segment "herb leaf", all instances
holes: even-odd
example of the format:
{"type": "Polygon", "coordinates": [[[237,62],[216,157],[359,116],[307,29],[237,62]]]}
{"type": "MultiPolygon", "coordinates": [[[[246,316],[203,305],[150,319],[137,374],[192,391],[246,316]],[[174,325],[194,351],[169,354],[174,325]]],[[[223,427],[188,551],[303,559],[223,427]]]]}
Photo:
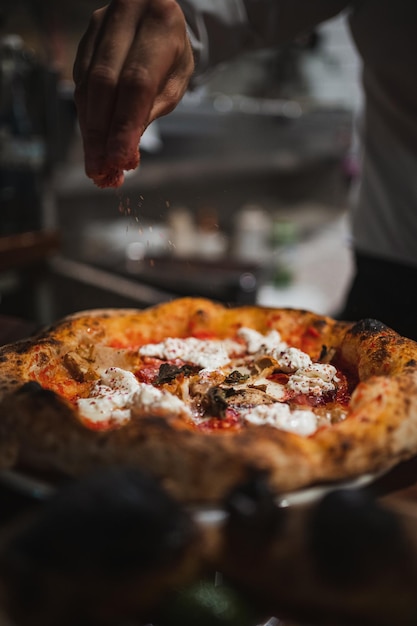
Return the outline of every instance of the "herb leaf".
{"type": "Polygon", "coordinates": [[[249,376],[250,375],[244,374],[243,374],[237,370],[233,370],[225,379],[224,382],[228,384],[237,384],[242,383],[247,380],[248,380],[249,376]]]}
{"type": "Polygon", "coordinates": [[[169,363],[162,363],[159,369],[158,374],[153,383],[157,385],[173,381],[181,374],[186,377],[196,373],[201,369],[197,366],[195,366],[186,364],[181,366],[177,366],[169,363]]]}

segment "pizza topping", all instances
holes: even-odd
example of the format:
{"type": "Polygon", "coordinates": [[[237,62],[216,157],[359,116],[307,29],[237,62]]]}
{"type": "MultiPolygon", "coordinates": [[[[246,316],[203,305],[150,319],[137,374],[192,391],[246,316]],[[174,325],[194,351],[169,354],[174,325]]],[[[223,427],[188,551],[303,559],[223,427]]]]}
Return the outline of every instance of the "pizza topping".
{"type": "Polygon", "coordinates": [[[168,338],[159,343],[142,345],[139,349],[140,356],[147,356],[156,357],[167,361],[179,359],[185,362],[194,364],[206,369],[216,369],[229,363],[232,355],[243,353],[244,347],[240,344],[231,340],[213,340],[209,341],[195,338],[196,337],[189,337],[184,339],[178,338],[168,338]]]}
{"type": "Polygon", "coordinates": [[[237,370],[234,370],[225,378],[224,383],[233,385],[242,383],[248,380],[249,376],[249,374],[244,374],[237,370]]]}
{"type": "Polygon", "coordinates": [[[166,363],[162,363],[159,369],[158,374],[153,382],[157,385],[160,385],[174,380],[180,375],[189,376],[198,372],[199,368],[187,364],[180,366],[174,364],[166,363]]]}
{"type": "Polygon", "coordinates": [[[130,419],[130,406],[134,395],[138,389],[139,384],[135,377],[131,372],[123,370],[119,368],[112,367],[107,369],[102,373],[101,380],[91,389],[91,397],[78,399],[78,407],[82,418],[88,422],[96,423],[101,422],[111,422],[122,423],[130,419]]]}
{"type": "Polygon", "coordinates": [[[242,413],[243,418],[250,423],[256,425],[268,425],[304,436],[308,436],[314,433],[317,429],[317,417],[313,411],[309,410],[291,410],[287,404],[283,403],[272,403],[274,404],[256,406],[242,413]]]}
{"type": "Polygon", "coordinates": [[[259,373],[264,372],[269,369],[271,373],[276,369],[277,363],[275,359],[270,356],[266,355],[261,355],[263,356],[258,357],[253,360],[252,369],[253,371],[259,373]]]}
{"type": "Polygon", "coordinates": [[[233,408],[237,410],[250,408],[262,404],[270,404],[275,401],[273,398],[266,394],[262,388],[250,387],[243,389],[229,389],[226,395],[228,402],[229,408],[233,408]]]}
{"type": "Polygon", "coordinates": [[[130,419],[132,410],[155,414],[170,414],[189,413],[188,408],[178,397],[164,390],[160,390],[148,384],[138,382],[134,374],[128,371],[113,367],[106,370],[102,373],[101,380],[91,389],[91,397],[78,399],[78,408],[83,421],[95,423],[104,422],[122,423],[130,419]]]}
{"type": "Polygon", "coordinates": [[[210,424],[214,430],[216,421],[225,421],[232,410],[234,428],[241,427],[245,422],[257,425],[266,424],[307,436],[317,430],[317,420],[323,421],[315,411],[317,406],[328,402],[337,392],[340,383],[336,368],[329,364],[313,362],[308,354],[283,342],[279,333],[275,329],[264,335],[252,329],[243,327],[237,331],[237,340],[193,337],[181,338],[169,337],[160,342],[141,346],[138,351],[142,365],[133,373],[117,367],[106,369],[90,393],[90,397],[79,400],[78,405],[82,418],[93,423],[119,423],[131,418],[131,414],[184,415],[197,426],[210,424]]]}
{"type": "Polygon", "coordinates": [[[258,389],[262,389],[266,394],[276,401],[282,401],[286,399],[287,393],[286,389],[284,385],[278,382],[269,380],[265,378],[258,378],[255,383],[250,385],[250,387],[258,389]]]}
{"type": "Polygon", "coordinates": [[[281,370],[286,373],[293,372],[302,368],[308,368],[312,363],[310,356],[299,349],[291,347],[289,347],[279,354],[274,353],[272,354],[276,359],[278,365],[281,370]]]}
{"type": "Polygon", "coordinates": [[[192,395],[203,395],[207,392],[210,387],[221,384],[224,379],[224,374],[219,370],[210,371],[206,370],[201,370],[198,375],[198,376],[187,379],[185,379],[190,381],[190,391],[192,395]]]}
{"type": "Polygon", "coordinates": [[[161,390],[148,384],[138,383],[139,387],[133,398],[132,408],[136,410],[143,411],[148,414],[173,414],[190,413],[188,408],[181,399],[165,390],[161,390]]]}
{"type": "Polygon", "coordinates": [[[334,391],[336,388],[335,382],[337,382],[337,371],[335,367],[329,364],[313,363],[307,367],[301,368],[294,373],[288,380],[287,387],[296,393],[303,394],[310,394],[318,396],[328,392],[334,391]]]}
{"type": "Polygon", "coordinates": [[[75,352],[69,352],[63,356],[63,363],[65,367],[72,377],[78,382],[91,381],[96,379],[97,377],[91,366],[91,363],[80,355],[75,352]]]}
{"type": "Polygon", "coordinates": [[[227,396],[227,391],[219,387],[211,387],[204,396],[204,400],[203,404],[204,408],[210,415],[214,417],[223,418],[228,407],[227,396]]]}
{"type": "Polygon", "coordinates": [[[246,344],[246,349],[249,354],[264,353],[269,353],[274,350],[281,352],[287,347],[287,344],[281,340],[281,336],[279,332],[274,329],[265,335],[263,335],[257,331],[246,327],[243,327],[238,330],[238,336],[244,340],[246,344]]]}

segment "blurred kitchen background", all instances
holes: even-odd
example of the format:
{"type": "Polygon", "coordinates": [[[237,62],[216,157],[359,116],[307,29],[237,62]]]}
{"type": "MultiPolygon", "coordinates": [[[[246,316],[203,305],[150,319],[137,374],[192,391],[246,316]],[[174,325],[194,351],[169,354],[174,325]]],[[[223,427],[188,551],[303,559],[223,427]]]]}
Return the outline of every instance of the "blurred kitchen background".
{"type": "Polygon", "coordinates": [[[360,63],[352,47],[343,15],[277,50],[248,55],[219,70],[202,86],[187,94],[176,110],[150,127],[143,138],[141,167],[129,174],[121,191],[99,190],[84,175],[82,151],[73,101],[72,66],[77,44],[92,11],[102,5],[101,0],[1,0],[0,19],[0,313],[44,324],[74,311],[89,308],[123,306],[143,307],[180,295],[201,295],[232,303],[254,303],[312,309],[317,312],[337,315],[352,274],[347,211],[359,170],[356,130],[361,106],[360,63]]]}

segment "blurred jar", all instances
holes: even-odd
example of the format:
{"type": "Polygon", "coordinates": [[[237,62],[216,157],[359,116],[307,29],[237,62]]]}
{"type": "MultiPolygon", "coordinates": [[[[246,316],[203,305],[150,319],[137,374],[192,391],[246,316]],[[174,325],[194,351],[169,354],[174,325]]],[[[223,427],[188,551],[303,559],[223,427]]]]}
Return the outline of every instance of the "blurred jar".
{"type": "Polygon", "coordinates": [[[270,244],[271,218],[268,212],[260,206],[255,204],[249,204],[243,206],[241,210],[237,213],[235,225],[233,249],[233,255],[238,261],[253,262],[263,264],[267,263],[270,257],[270,244]]]}
{"type": "Polygon", "coordinates": [[[226,234],[220,230],[217,208],[210,206],[204,206],[199,209],[197,216],[197,256],[209,260],[217,260],[222,258],[227,254],[228,240],[226,234]]]}
{"type": "Polygon", "coordinates": [[[193,215],[187,207],[179,206],[175,206],[169,212],[167,218],[169,233],[169,237],[172,247],[172,252],[174,256],[181,258],[193,257],[196,252],[196,228],[193,215]]]}
{"type": "Polygon", "coordinates": [[[278,218],[273,221],[271,229],[270,241],[272,250],[271,259],[271,281],[274,286],[281,287],[287,286],[291,284],[295,277],[296,259],[298,239],[298,227],[294,222],[278,218]]]}

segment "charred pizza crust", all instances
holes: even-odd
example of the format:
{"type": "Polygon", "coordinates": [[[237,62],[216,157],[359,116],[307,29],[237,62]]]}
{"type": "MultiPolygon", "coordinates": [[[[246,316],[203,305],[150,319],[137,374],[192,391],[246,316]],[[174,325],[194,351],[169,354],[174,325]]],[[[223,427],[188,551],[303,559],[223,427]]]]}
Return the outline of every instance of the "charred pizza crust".
{"type": "Polygon", "coordinates": [[[141,467],[158,476],[174,495],[185,501],[218,502],[235,484],[245,480],[254,472],[264,473],[273,489],[281,493],[319,483],[342,480],[385,469],[417,453],[417,345],[375,320],[348,323],[300,310],[253,307],[227,308],[206,299],[185,298],[144,310],[120,310],[94,311],[68,317],[34,338],[3,347],[0,351],[0,462],[2,467],[24,466],[36,470],[59,472],[78,477],[97,467],[118,464],[141,467]],[[263,332],[278,329],[284,341],[303,350],[316,360],[327,354],[346,372],[355,386],[349,406],[347,419],[306,437],[267,426],[251,426],[233,432],[192,430],[178,416],[138,415],[120,428],[103,432],[86,429],[78,419],[73,405],[66,399],[90,382],[98,363],[130,368],[133,351],[131,347],[172,337],[215,335],[220,338],[234,337],[237,330],[244,326],[263,332]],[[50,372],[53,390],[48,389],[48,379],[36,377],[39,370],[50,372]],[[58,392],[65,384],[65,398],[58,392]]]}

